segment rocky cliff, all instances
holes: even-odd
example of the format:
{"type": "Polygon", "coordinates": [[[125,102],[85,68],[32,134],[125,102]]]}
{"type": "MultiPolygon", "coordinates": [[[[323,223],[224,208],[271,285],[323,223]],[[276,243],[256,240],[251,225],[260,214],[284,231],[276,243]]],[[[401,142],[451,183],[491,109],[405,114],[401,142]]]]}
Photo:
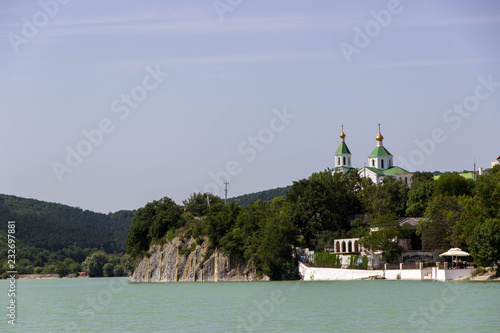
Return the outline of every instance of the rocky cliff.
{"type": "Polygon", "coordinates": [[[194,238],[188,238],[181,240],[177,237],[170,242],[160,245],[156,244],[151,247],[149,251],[150,257],[146,256],[140,259],[132,277],[130,282],[165,282],[210,281],[245,281],[268,280],[268,277],[257,277],[255,270],[249,263],[235,256],[231,256],[223,255],[220,251],[216,250],[210,253],[208,247],[208,242],[206,239],[202,244],[197,244],[194,238]]]}

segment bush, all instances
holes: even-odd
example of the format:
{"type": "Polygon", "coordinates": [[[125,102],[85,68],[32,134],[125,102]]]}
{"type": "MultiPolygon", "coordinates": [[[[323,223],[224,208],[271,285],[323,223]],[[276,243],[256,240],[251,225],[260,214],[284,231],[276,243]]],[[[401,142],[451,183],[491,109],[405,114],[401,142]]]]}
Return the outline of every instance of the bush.
{"type": "Polygon", "coordinates": [[[124,266],[120,264],[121,265],[117,265],[114,269],[114,275],[117,276],[124,276],[125,274],[125,268],[124,266]]]}
{"type": "MultiPolygon", "coordinates": [[[[187,244],[183,244],[180,248],[180,252],[179,250],[180,255],[188,257],[191,252],[193,248],[191,247],[193,246],[188,246],[187,244]]],[[[194,247],[196,246],[193,242],[194,247]]]]}
{"type": "Polygon", "coordinates": [[[55,272],[56,266],[54,265],[46,265],[43,269],[43,274],[53,274],[55,272]]]}
{"type": "Polygon", "coordinates": [[[359,256],[357,255],[350,255],[350,261],[349,268],[351,269],[355,269],[359,268],[357,261],[358,261],[359,256]]]}
{"type": "Polygon", "coordinates": [[[69,271],[69,267],[67,266],[63,263],[58,263],[56,267],[54,272],[59,275],[60,279],[61,278],[66,275],[69,271]]]}
{"type": "Polygon", "coordinates": [[[163,251],[163,247],[164,245],[167,241],[166,237],[164,237],[160,239],[159,238],[158,245],[160,245],[161,251],[163,251]]]}
{"type": "Polygon", "coordinates": [[[340,258],[339,256],[335,254],[325,253],[315,253],[314,256],[314,266],[318,267],[335,268],[340,268],[341,266],[340,258]]]}
{"type": "Polygon", "coordinates": [[[484,274],[485,273],[485,269],[482,267],[478,267],[478,268],[474,270],[471,274],[471,276],[479,276],[484,274]]]}
{"type": "Polygon", "coordinates": [[[102,269],[103,271],[103,276],[106,277],[113,277],[114,275],[114,268],[113,264],[109,263],[105,263],[107,264],[104,264],[102,269]]]}
{"type": "Polygon", "coordinates": [[[171,241],[177,236],[178,230],[174,228],[172,229],[170,229],[167,233],[166,238],[169,242],[173,242],[171,241]]]}
{"type": "Polygon", "coordinates": [[[81,264],[79,263],[73,263],[69,265],[69,268],[70,272],[77,274],[81,271],[81,264]]]}
{"type": "Polygon", "coordinates": [[[361,268],[366,270],[367,268],[368,270],[368,257],[365,255],[363,255],[362,260],[362,266],[361,268]]]}

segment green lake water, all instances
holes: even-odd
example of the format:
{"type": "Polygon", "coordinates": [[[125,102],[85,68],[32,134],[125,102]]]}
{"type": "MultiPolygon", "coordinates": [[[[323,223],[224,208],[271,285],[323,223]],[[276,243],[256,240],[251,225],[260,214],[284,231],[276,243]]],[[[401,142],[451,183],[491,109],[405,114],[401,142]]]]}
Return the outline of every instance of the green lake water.
{"type": "Polygon", "coordinates": [[[8,281],[0,280],[0,300],[3,310],[0,332],[429,332],[489,332],[500,331],[500,283],[486,282],[379,281],[244,282],[190,283],[129,283],[127,278],[102,278],[98,279],[62,279],[16,280],[16,327],[8,324],[8,281]]]}

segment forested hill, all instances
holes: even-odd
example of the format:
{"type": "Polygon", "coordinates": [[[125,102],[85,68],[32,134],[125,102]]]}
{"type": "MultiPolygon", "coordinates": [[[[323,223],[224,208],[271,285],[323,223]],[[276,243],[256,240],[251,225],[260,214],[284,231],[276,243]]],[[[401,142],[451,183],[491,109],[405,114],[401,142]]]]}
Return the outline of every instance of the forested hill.
{"type": "Polygon", "coordinates": [[[288,187],[283,187],[272,189],[262,191],[243,195],[231,198],[228,199],[228,202],[235,202],[239,203],[242,207],[246,207],[250,204],[259,200],[268,202],[272,201],[276,197],[285,197],[292,187],[293,186],[286,186],[288,187]]]}
{"type": "Polygon", "coordinates": [[[55,203],[46,202],[33,199],[27,199],[10,195],[0,194],[0,221],[6,224],[0,230],[0,234],[5,234],[7,227],[7,221],[12,220],[16,222],[16,237],[26,245],[56,251],[75,244],[81,248],[103,248],[107,253],[125,251],[125,242],[135,211],[119,211],[115,213],[103,214],[55,203]]]}

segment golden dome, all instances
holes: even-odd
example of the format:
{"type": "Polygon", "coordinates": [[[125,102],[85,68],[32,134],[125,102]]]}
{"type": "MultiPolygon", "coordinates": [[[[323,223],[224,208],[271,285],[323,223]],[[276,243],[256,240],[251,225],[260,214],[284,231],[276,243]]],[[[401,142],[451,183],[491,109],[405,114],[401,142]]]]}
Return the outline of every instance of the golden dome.
{"type": "Polygon", "coordinates": [[[342,127],[342,131],[340,135],[340,138],[343,139],[346,137],[345,133],[343,131],[343,124],[342,127]]]}
{"type": "Polygon", "coordinates": [[[377,141],[381,141],[385,138],[381,135],[380,130],[380,123],[378,124],[379,130],[377,137],[376,135],[376,139],[377,141]]]}

